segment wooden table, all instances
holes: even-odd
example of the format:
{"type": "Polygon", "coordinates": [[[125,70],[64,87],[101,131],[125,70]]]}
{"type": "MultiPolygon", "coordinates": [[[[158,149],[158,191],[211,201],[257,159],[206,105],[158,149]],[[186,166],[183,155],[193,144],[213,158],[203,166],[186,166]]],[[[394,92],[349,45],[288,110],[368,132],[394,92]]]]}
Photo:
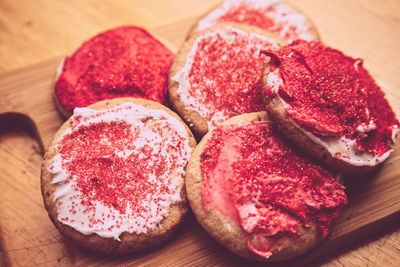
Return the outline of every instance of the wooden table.
{"type": "MultiPolygon", "coordinates": [[[[30,83],[37,85],[39,77],[43,83],[43,94],[48,96],[54,68],[62,57],[77,47],[81,42],[99,32],[119,25],[130,24],[143,26],[158,36],[176,51],[194,19],[202,14],[220,1],[214,0],[148,0],[122,1],[93,0],[89,1],[71,0],[56,1],[46,0],[0,0],[0,81],[3,85],[0,90],[10,90],[16,85],[29,87],[30,83]]],[[[0,120],[0,265],[10,263],[16,266],[47,265],[74,265],[123,264],[134,262],[136,256],[109,258],[92,253],[80,253],[63,239],[50,222],[43,207],[39,186],[41,155],[41,144],[37,140],[35,131],[30,130],[29,121],[23,122],[20,118],[11,116],[0,120]]],[[[389,99],[400,99],[400,0],[338,0],[334,1],[306,0],[292,1],[314,21],[324,42],[350,55],[364,59],[364,64],[384,89],[389,99]]],[[[345,242],[342,249],[320,259],[315,263],[335,266],[350,266],[354,265],[373,266],[400,265],[400,231],[398,215],[395,222],[384,224],[393,226],[380,228],[355,243],[345,242]]],[[[160,252],[151,252],[139,255],[141,259],[137,264],[172,265],[232,264],[236,258],[224,250],[217,245],[207,247],[214,242],[197,226],[196,240],[190,236],[190,226],[184,226],[179,240],[183,240],[172,253],[168,253],[168,245],[160,248],[160,252]],[[194,244],[200,253],[194,253],[185,261],[185,248],[194,244]]],[[[42,138],[46,146],[51,132],[62,123],[61,118],[56,118],[48,129],[42,125],[38,128],[45,134],[42,138]]],[[[400,109],[400,101],[390,102],[397,113],[400,109]]],[[[46,116],[46,109],[37,111],[38,116],[46,116]]],[[[189,215],[188,224],[196,224],[193,217],[189,215]]],[[[26,98],[24,104],[33,100],[26,98]]],[[[247,264],[241,260],[237,264],[247,264]]]]}

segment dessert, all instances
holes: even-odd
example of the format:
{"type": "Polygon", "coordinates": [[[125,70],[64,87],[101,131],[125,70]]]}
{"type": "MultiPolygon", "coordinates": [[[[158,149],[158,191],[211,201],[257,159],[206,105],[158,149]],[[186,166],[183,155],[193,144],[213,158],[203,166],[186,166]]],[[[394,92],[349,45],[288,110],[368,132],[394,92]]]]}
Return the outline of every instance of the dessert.
{"type": "Polygon", "coordinates": [[[260,54],[260,49],[266,46],[272,49],[279,48],[280,41],[274,36],[255,27],[236,24],[220,24],[201,32],[198,32],[185,42],[177,54],[169,71],[169,95],[170,103],[199,138],[209,130],[218,125],[223,121],[238,114],[265,110],[265,104],[261,88],[261,75],[262,67],[267,57],[260,54]]]}
{"type": "Polygon", "coordinates": [[[189,201],[193,211],[202,227],[221,244],[233,252],[245,258],[267,261],[287,260],[304,253],[316,245],[326,237],[347,201],[343,188],[336,180],[336,176],[311,161],[291,148],[280,136],[273,123],[269,120],[267,112],[257,112],[233,117],[206,134],[194,151],[188,165],[186,187],[189,201]]]}
{"type": "Polygon", "coordinates": [[[119,98],[102,101],[85,108],[76,108],[73,114],[57,132],[43,160],[41,182],[42,193],[45,206],[53,223],[62,234],[79,246],[109,254],[123,254],[140,251],[157,245],[168,239],[176,230],[188,208],[184,186],[186,173],[185,168],[196,142],[190,131],[177,115],[162,105],[149,100],[130,98],[119,98]]]}
{"type": "Polygon", "coordinates": [[[337,50],[325,46],[320,43],[298,40],[276,51],[268,50],[263,52],[272,58],[264,68],[262,81],[267,102],[267,109],[283,134],[293,141],[293,144],[302,149],[311,156],[338,171],[350,174],[364,174],[373,170],[388,158],[392,153],[399,127],[399,123],[382,91],[368,72],[363,66],[361,59],[354,59],[337,50]]]}
{"type": "Polygon", "coordinates": [[[273,33],[289,42],[297,39],[312,40],[319,40],[317,32],[308,18],[303,14],[285,2],[280,0],[225,0],[221,5],[211,11],[199,20],[194,27],[193,32],[200,31],[210,27],[215,24],[228,22],[239,23],[255,26],[273,33]]]}
{"type": "Polygon", "coordinates": [[[66,57],[58,69],[54,87],[55,99],[57,107],[66,118],[72,114],[72,110],[76,107],[85,107],[101,100],[122,97],[140,97],[162,103],[166,103],[167,81],[168,71],[174,56],[163,44],[152,36],[144,29],[134,26],[123,26],[100,33],[82,44],[71,56],[66,57]]]}

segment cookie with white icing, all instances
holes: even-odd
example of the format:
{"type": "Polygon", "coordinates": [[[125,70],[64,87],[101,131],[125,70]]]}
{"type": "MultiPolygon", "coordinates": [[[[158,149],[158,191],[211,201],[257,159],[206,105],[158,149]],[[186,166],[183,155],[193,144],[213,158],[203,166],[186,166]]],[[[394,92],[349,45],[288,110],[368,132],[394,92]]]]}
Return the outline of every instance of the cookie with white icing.
{"type": "Polygon", "coordinates": [[[102,100],[123,97],[139,97],[165,104],[166,100],[168,71],[173,59],[174,55],[166,46],[144,29],[136,26],[122,26],[100,33],[86,41],[75,51],[63,60],[57,70],[54,86],[54,97],[57,108],[65,118],[69,117],[75,107],[84,107],[102,100]]]}
{"type": "Polygon", "coordinates": [[[277,49],[283,41],[276,37],[256,27],[237,24],[219,24],[203,31],[192,35],[182,46],[175,58],[169,72],[169,95],[170,103],[194,132],[197,136],[201,137],[208,131],[230,117],[245,113],[265,110],[265,104],[261,89],[261,75],[262,67],[267,57],[259,53],[261,48],[266,47],[277,49]]]}
{"type": "Polygon", "coordinates": [[[41,188],[45,206],[53,223],[60,232],[79,246],[109,254],[125,254],[139,251],[153,247],[167,240],[174,233],[188,210],[185,189],[186,166],[192,151],[196,144],[195,139],[188,128],[175,113],[160,104],[149,100],[130,98],[119,98],[102,101],[85,108],[77,108],[72,115],[57,132],[43,160],[41,180],[41,188]]]}
{"type": "Polygon", "coordinates": [[[315,164],[303,155],[298,153],[283,139],[266,112],[258,112],[239,115],[228,120],[206,134],[194,151],[188,164],[186,188],[190,205],[197,219],[204,229],[221,244],[233,252],[245,258],[266,261],[280,261],[290,259],[308,251],[326,237],[347,201],[342,185],[337,183],[335,175],[315,164]]]}
{"type": "Polygon", "coordinates": [[[303,39],[308,41],[319,40],[317,31],[310,20],[298,10],[284,1],[280,0],[225,0],[222,4],[210,11],[200,19],[193,27],[190,34],[195,32],[204,30],[218,23],[239,23],[258,27],[262,29],[273,33],[283,39],[289,42],[298,39],[303,39]]]}
{"type": "Polygon", "coordinates": [[[373,170],[387,159],[393,150],[399,127],[399,122],[380,88],[362,64],[362,60],[349,57],[339,51],[316,42],[308,42],[299,40],[276,51],[265,51],[272,59],[266,65],[263,72],[263,88],[267,101],[267,108],[283,134],[295,145],[317,160],[338,171],[349,174],[364,174],[373,170]]]}

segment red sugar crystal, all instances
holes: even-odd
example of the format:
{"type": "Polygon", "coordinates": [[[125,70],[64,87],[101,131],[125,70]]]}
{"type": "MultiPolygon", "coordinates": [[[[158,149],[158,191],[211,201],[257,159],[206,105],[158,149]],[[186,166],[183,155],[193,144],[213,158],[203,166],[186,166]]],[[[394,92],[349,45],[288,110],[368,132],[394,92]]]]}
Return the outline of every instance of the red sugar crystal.
{"type": "Polygon", "coordinates": [[[92,38],[83,44],[73,55],[66,58],[64,64],[62,72],[55,84],[55,93],[59,101],[68,111],[76,107],[84,107],[101,100],[127,96],[140,97],[164,103],[167,89],[167,75],[174,56],[165,46],[143,29],[132,26],[125,26],[104,32],[92,38]]]}

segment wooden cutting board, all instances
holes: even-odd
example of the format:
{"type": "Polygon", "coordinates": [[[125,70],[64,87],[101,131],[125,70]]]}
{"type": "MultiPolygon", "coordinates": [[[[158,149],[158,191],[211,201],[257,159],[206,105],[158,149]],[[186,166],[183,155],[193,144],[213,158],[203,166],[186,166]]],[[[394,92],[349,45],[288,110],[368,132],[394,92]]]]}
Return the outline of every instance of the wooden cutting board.
{"type": "MultiPolygon", "coordinates": [[[[39,186],[40,157],[23,154],[23,146],[31,146],[31,143],[20,143],[14,148],[0,142],[1,149],[0,161],[0,245],[7,261],[15,265],[72,265],[97,266],[101,264],[114,266],[132,264],[163,266],[211,265],[240,266],[254,264],[232,254],[220,246],[202,230],[191,213],[176,236],[170,241],[158,248],[145,253],[122,257],[109,257],[77,248],[64,240],[51,223],[43,206],[39,186]],[[11,158],[8,153],[14,153],[11,158]]],[[[366,177],[354,177],[353,182],[347,184],[349,203],[332,233],[323,243],[305,255],[291,261],[289,265],[301,265],[328,254],[361,238],[400,221],[400,148],[397,144],[397,150],[380,170],[366,177]]],[[[352,9],[359,12],[356,20],[349,11],[331,10],[322,14],[318,8],[324,5],[308,6],[308,13],[318,24],[324,41],[355,56],[361,56],[366,59],[366,65],[384,89],[396,113],[400,115],[400,90],[400,81],[395,75],[399,68],[399,55],[393,54],[400,40],[389,29],[396,31],[395,27],[383,29],[379,19],[388,14],[365,4],[361,10],[352,9]],[[359,27],[365,27],[358,24],[362,16],[369,17],[371,32],[378,32],[372,40],[357,36],[359,27]],[[385,59],[392,60],[394,64],[387,64],[385,59]],[[348,22],[354,28],[350,31],[348,22]]],[[[43,153],[43,148],[47,147],[53,135],[63,122],[53,105],[51,89],[55,70],[61,59],[58,58],[6,74],[0,75],[0,133],[21,129],[28,131],[38,142],[33,148],[43,153]]],[[[195,18],[190,18],[150,31],[167,44],[173,51],[177,51],[195,18]]],[[[0,139],[7,138],[7,134],[0,139]]]]}

